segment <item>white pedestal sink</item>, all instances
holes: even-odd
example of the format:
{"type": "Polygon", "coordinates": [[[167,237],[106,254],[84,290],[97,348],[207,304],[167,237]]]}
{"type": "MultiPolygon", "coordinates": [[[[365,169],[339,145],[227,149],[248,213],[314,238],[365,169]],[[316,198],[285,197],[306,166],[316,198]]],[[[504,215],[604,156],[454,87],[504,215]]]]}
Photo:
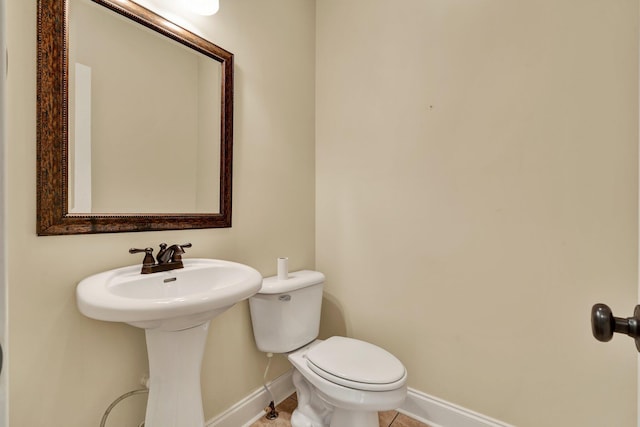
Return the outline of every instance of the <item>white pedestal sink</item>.
{"type": "Polygon", "coordinates": [[[140,274],[140,265],[126,267],[108,271],[91,276],[81,281],[76,288],[78,309],[86,316],[97,320],[123,322],[145,329],[150,369],[149,394],[145,423],[145,427],[204,427],[200,380],[200,371],[210,320],[236,303],[253,295],[260,289],[262,278],[259,272],[249,266],[227,261],[208,259],[188,259],[183,261],[185,268],[144,275],[140,274]]]}

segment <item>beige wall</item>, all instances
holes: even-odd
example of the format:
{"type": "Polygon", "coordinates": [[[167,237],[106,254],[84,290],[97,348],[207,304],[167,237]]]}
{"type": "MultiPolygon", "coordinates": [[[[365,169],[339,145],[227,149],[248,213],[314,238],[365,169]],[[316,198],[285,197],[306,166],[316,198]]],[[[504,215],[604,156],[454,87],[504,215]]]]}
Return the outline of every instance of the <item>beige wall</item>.
{"type": "MultiPolygon", "coordinates": [[[[231,229],[49,237],[35,236],[36,92],[36,0],[9,0],[7,14],[9,60],[8,91],[8,131],[9,325],[10,426],[97,426],[106,407],[120,394],[139,387],[138,380],[148,370],[143,332],[130,326],[89,320],[77,312],[74,293],[77,282],[92,273],[141,261],[127,252],[130,247],[157,246],[161,241],[194,243],[187,256],[221,258],[247,263],[266,275],[275,274],[276,256],[289,256],[292,268],[314,268],[314,2],[296,0],[236,0],[228,2],[217,16],[200,19],[200,24],[210,29],[206,36],[236,55],[236,80],[233,221],[231,229]]],[[[266,361],[253,344],[247,303],[240,304],[213,321],[203,367],[205,418],[210,418],[260,387],[266,361]]],[[[281,358],[271,371],[275,377],[288,367],[281,358]]],[[[126,418],[129,426],[142,420],[131,415],[126,418]]]]}
{"type": "Polygon", "coordinates": [[[326,289],[334,317],[325,321],[325,334],[335,330],[382,345],[402,359],[409,370],[409,386],[521,427],[636,426],[636,353],[631,340],[621,336],[604,346],[590,336],[589,311],[593,302],[608,302],[618,315],[629,316],[637,299],[638,89],[638,2],[630,0],[467,1],[463,0],[321,0],[317,2],[316,106],[317,198],[316,264],[328,277],[326,289]]]}

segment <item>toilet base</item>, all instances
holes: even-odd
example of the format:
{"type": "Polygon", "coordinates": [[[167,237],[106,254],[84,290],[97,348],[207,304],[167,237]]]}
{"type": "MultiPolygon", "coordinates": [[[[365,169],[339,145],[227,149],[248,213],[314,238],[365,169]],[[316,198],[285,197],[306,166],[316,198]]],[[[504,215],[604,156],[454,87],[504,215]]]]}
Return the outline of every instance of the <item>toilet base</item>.
{"type": "Polygon", "coordinates": [[[291,423],[292,427],[379,427],[378,411],[347,409],[334,406],[327,402],[313,385],[307,381],[301,373],[295,368],[291,377],[297,393],[298,405],[292,414],[291,423]]]}
{"type": "Polygon", "coordinates": [[[359,411],[345,410],[338,408],[336,408],[331,419],[330,427],[379,427],[378,412],[370,411],[359,411]]]}
{"type": "Polygon", "coordinates": [[[291,422],[292,427],[329,427],[333,410],[320,399],[310,383],[307,382],[299,371],[294,369],[292,376],[292,380],[296,390],[298,404],[292,415],[291,422]]]}
{"type": "Polygon", "coordinates": [[[292,427],[379,427],[379,420],[377,412],[358,412],[338,410],[334,412],[328,423],[321,419],[315,419],[308,417],[309,414],[296,409],[293,413],[291,420],[292,427]]]}

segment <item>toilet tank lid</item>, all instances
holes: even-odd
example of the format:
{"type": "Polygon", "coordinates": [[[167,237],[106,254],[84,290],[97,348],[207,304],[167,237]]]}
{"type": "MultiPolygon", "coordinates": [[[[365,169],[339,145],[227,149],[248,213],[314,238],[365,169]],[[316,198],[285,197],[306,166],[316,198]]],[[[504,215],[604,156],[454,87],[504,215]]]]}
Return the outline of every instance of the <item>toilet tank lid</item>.
{"type": "Polygon", "coordinates": [[[302,271],[290,272],[287,279],[279,281],[277,276],[268,277],[263,279],[262,286],[258,293],[259,294],[276,294],[289,292],[311,286],[324,283],[325,278],[324,274],[316,271],[306,270],[300,270],[302,271]]]}

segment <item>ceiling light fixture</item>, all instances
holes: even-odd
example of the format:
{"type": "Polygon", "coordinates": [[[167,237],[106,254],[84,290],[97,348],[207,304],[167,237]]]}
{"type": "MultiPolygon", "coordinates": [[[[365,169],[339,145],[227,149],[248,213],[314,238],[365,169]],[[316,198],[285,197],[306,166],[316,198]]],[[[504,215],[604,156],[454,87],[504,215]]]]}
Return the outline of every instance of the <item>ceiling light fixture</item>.
{"type": "Polygon", "coordinates": [[[219,9],[219,0],[187,0],[187,8],[193,12],[202,15],[212,15],[216,13],[219,9]]]}

